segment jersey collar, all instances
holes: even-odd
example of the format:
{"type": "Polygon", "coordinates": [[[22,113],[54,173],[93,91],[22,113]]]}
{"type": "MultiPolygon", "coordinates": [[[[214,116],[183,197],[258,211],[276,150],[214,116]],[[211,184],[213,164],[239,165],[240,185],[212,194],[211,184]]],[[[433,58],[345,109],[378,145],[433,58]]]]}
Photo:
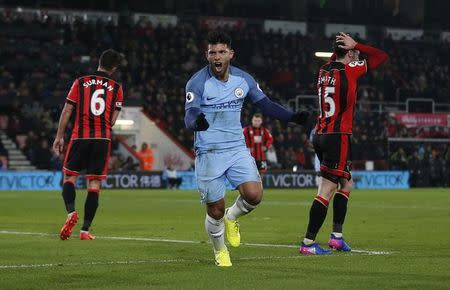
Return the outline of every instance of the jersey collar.
{"type": "Polygon", "coordinates": [[[209,64],[208,63],[207,68],[208,72],[210,76],[214,78],[219,82],[223,84],[227,84],[230,79],[231,75],[231,64],[228,69],[229,71],[229,76],[227,81],[222,81],[218,79],[211,69],[211,65],[209,64]]]}
{"type": "Polygon", "coordinates": [[[112,79],[112,77],[108,74],[106,72],[100,71],[95,71],[95,73],[93,74],[98,75],[104,77],[106,77],[110,79],[112,79]]]}

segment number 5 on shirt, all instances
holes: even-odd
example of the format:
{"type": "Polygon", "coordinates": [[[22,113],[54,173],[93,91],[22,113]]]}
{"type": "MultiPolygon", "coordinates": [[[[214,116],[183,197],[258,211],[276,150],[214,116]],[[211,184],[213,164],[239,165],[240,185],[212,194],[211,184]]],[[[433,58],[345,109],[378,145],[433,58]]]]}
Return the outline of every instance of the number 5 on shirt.
{"type": "MultiPolygon", "coordinates": [[[[335,113],[335,104],[334,100],[332,96],[335,92],[335,87],[329,86],[328,85],[325,89],[324,101],[329,104],[329,110],[325,112],[325,117],[328,118],[334,115],[335,113]]],[[[322,87],[320,87],[318,91],[319,95],[319,104],[320,116],[323,117],[322,104],[322,97],[321,99],[322,91],[322,87]]]]}

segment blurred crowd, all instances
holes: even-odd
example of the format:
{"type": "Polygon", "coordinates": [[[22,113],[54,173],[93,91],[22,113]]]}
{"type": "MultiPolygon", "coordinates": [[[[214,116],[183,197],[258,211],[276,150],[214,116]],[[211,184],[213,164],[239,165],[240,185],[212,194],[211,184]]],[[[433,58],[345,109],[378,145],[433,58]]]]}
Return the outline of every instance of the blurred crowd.
{"type": "MultiPolygon", "coordinates": [[[[59,107],[54,107],[46,108],[40,103],[36,101],[30,104],[16,105],[9,106],[7,110],[0,108],[0,131],[6,134],[7,137],[15,142],[17,148],[22,151],[26,158],[38,169],[57,170],[61,170],[63,163],[63,155],[58,155],[53,152],[52,146],[56,132],[60,111],[59,107]]],[[[126,158],[118,153],[118,142],[115,136],[112,140],[112,154],[109,163],[110,170],[135,170],[140,166],[132,159],[126,158]]],[[[6,168],[8,153],[0,141],[0,168],[6,168]],[[6,157],[3,160],[2,156],[6,157]]],[[[69,123],[69,126],[65,136],[66,146],[70,138],[70,134],[73,123],[69,123]]]]}
{"type": "Polygon", "coordinates": [[[1,142],[0,143],[0,171],[2,170],[6,170],[8,167],[8,154],[7,150],[6,150],[1,142]]]}
{"type": "Polygon", "coordinates": [[[14,105],[0,111],[0,129],[8,137],[16,143],[17,148],[21,150],[27,158],[34,165],[39,169],[60,169],[62,162],[61,158],[52,153],[51,148],[57,124],[57,120],[59,112],[55,109],[46,109],[36,101],[30,104],[24,104],[20,106],[14,105]]]}
{"type": "MultiPolygon", "coordinates": [[[[0,106],[7,109],[1,112],[8,121],[4,129],[37,168],[57,169],[61,167],[61,158],[53,154],[50,149],[57,124],[58,115],[72,81],[75,77],[95,70],[100,52],[106,48],[113,47],[127,55],[122,69],[116,76],[124,85],[125,104],[143,106],[147,114],[186,146],[192,149],[193,133],[184,128],[184,116],[185,84],[192,74],[206,64],[204,54],[206,31],[190,23],[180,23],[175,26],[156,26],[147,21],[117,26],[107,21],[62,23],[51,18],[27,17],[4,11],[0,16],[0,106]]],[[[314,43],[324,43],[331,47],[331,39],[308,35],[286,35],[276,32],[265,32],[251,26],[242,31],[230,31],[236,55],[233,64],[253,74],[266,94],[276,101],[284,103],[295,96],[303,94],[314,95],[317,71],[325,60],[314,57],[314,43]]],[[[361,79],[358,93],[360,102],[369,101],[396,102],[412,97],[431,98],[438,102],[450,95],[449,44],[395,41],[386,36],[368,41],[387,51],[391,57],[389,63],[379,70],[369,72],[367,76],[361,79]]],[[[387,136],[410,137],[417,133],[407,130],[386,114],[360,109],[355,116],[354,141],[354,160],[391,160],[387,146],[387,136]]],[[[294,168],[313,169],[314,152],[309,135],[312,124],[308,128],[287,126],[266,117],[265,124],[274,137],[274,146],[268,153],[268,160],[272,168],[289,169],[294,168]]],[[[123,156],[113,155],[111,169],[120,168],[132,163],[123,156]]],[[[243,108],[242,123],[247,125],[254,110],[249,103],[243,108]]],[[[315,105],[307,105],[304,109],[315,110],[315,105]]]]}
{"type": "Polygon", "coordinates": [[[390,161],[391,169],[396,170],[405,170],[410,171],[410,184],[412,187],[435,186],[450,186],[450,145],[443,143],[431,143],[410,142],[404,143],[400,142],[400,143],[393,144],[392,153],[390,157],[390,161]]]}

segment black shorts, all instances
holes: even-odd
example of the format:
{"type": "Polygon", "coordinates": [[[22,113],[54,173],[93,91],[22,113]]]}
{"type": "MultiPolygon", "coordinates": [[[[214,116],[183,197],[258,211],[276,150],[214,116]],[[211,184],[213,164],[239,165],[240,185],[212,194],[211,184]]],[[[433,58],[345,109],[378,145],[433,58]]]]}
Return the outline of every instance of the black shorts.
{"type": "Polygon", "coordinates": [[[263,160],[258,160],[260,161],[255,161],[258,169],[258,171],[266,171],[267,169],[267,161],[263,160]]]}
{"type": "Polygon", "coordinates": [[[337,184],[340,178],[351,179],[350,167],[351,165],[351,135],[345,134],[315,134],[313,137],[313,142],[314,148],[320,162],[320,175],[337,184]]]}
{"type": "Polygon", "coordinates": [[[110,152],[110,140],[106,139],[77,139],[70,142],[68,148],[64,162],[63,172],[68,175],[78,176],[82,170],[86,170],[86,179],[105,179],[107,176],[108,163],[110,152]]]}

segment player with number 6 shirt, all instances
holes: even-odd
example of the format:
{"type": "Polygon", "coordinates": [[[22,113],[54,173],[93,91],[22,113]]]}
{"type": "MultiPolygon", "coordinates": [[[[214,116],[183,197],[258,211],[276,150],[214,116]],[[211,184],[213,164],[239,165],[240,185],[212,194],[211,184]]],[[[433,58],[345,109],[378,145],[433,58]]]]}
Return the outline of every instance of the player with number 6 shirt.
{"type": "Polygon", "coordinates": [[[103,52],[100,57],[98,70],[92,74],[81,76],[74,81],[66,100],[66,103],[62,111],[53,148],[56,154],[62,154],[65,146],[64,133],[73,112],[75,119],[71,137],[65,157],[63,167],[64,177],[62,194],[68,215],[65,223],[60,232],[60,239],[65,240],[71,236],[73,228],[78,220],[78,215],[75,209],[75,183],[78,175],[84,170],[87,181],[88,192],[85,204],[84,221],[80,234],[80,240],[91,240],[95,238],[88,230],[97,211],[101,180],[107,178],[107,168],[110,151],[111,128],[116,122],[123,100],[123,93],[122,86],[111,77],[121,65],[122,55],[111,49],[103,52]]]}
{"type": "Polygon", "coordinates": [[[343,226],[347,210],[347,205],[352,187],[352,179],[350,171],[351,159],[351,138],[357,91],[357,82],[360,77],[367,73],[368,69],[374,69],[387,60],[388,56],[385,52],[376,48],[358,43],[348,34],[341,32],[336,37],[334,44],[334,53],[330,61],[322,67],[319,72],[317,84],[319,99],[319,114],[313,138],[313,144],[320,163],[320,179],[317,194],[310,209],[308,229],[299,250],[304,255],[330,254],[331,251],[323,249],[315,242],[316,236],[325,219],[330,201],[333,197],[333,228],[328,244],[331,249],[342,251],[351,251],[350,247],[345,241],[342,234],[343,226]],[[360,52],[368,56],[366,60],[359,60],[360,52]]]}

